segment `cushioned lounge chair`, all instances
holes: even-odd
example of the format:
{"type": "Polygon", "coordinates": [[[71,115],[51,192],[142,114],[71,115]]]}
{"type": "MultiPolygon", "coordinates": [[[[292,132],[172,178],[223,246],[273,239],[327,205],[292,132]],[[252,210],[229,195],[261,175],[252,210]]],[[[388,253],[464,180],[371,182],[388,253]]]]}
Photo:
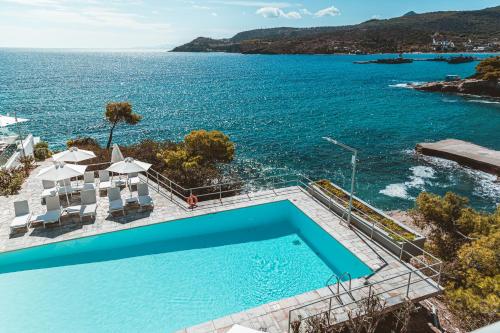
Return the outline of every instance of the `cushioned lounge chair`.
{"type": "Polygon", "coordinates": [[[30,214],[29,206],[27,200],[20,201],[15,201],[14,206],[15,216],[10,225],[10,233],[13,234],[20,232],[27,232],[31,217],[31,212],[30,214]]]}
{"type": "Polygon", "coordinates": [[[148,207],[146,208],[151,208],[154,206],[153,201],[149,194],[148,184],[140,182],[142,183],[137,184],[138,199],[139,205],[143,208],[148,207]]]}
{"type": "Polygon", "coordinates": [[[60,226],[61,208],[60,202],[58,196],[54,196],[56,197],[48,197],[44,200],[46,200],[46,208],[47,210],[45,214],[40,215],[36,217],[36,220],[42,222],[44,227],[49,224],[58,223],[59,223],[60,226]]]}
{"type": "Polygon", "coordinates": [[[120,211],[124,214],[125,214],[124,207],[119,188],[113,187],[115,188],[109,188],[108,191],[109,209],[109,213],[111,214],[115,212],[120,211]]]}

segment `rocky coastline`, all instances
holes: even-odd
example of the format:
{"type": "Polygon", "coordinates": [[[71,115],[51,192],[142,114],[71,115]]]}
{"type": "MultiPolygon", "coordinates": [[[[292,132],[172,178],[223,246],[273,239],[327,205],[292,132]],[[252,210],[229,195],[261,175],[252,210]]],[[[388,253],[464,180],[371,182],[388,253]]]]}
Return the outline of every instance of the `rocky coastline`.
{"type": "Polygon", "coordinates": [[[417,90],[435,92],[452,93],[474,95],[485,97],[493,97],[500,98],[500,84],[499,80],[487,80],[468,78],[469,79],[464,79],[452,81],[438,81],[419,84],[412,84],[411,87],[417,90]]]}

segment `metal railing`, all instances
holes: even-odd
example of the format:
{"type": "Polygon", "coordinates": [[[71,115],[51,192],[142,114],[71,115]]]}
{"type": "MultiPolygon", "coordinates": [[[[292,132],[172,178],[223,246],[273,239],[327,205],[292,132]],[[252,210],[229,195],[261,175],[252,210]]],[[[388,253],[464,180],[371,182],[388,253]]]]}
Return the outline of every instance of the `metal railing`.
{"type": "MultiPolygon", "coordinates": [[[[352,283],[352,278],[350,273],[349,272],[345,272],[339,276],[337,274],[333,273],[331,277],[327,280],[326,285],[334,295],[335,293],[331,287],[335,285],[337,289],[336,293],[336,297],[340,294],[340,287],[349,294],[350,298],[354,300],[354,299],[351,293],[352,283]],[[345,288],[345,287],[342,282],[345,276],[349,277],[348,278],[348,288],[345,288]],[[331,279],[335,279],[335,283],[329,283],[333,280],[331,279]]],[[[338,296],[337,298],[339,302],[343,304],[343,300],[339,297],[338,296]]]]}
{"type": "MultiPolygon", "coordinates": [[[[366,291],[368,295],[378,296],[388,292],[405,288],[404,296],[409,297],[411,286],[417,283],[424,282],[440,291],[439,284],[443,262],[428,252],[414,244],[406,235],[391,229],[374,219],[358,208],[353,206],[353,213],[368,223],[371,231],[365,236],[377,242],[379,241],[373,238],[375,232],[398,246],[400,262],[404,264],[406,260],[418,264],[419,268],[408,266],[408,271],[380,280],[373,281],[374,275],[367,277],[364,285],[352,288],[350,274],[349,278],[349,287],[345,288],[342,283],[343,276],[337,278],[337,292],[332,291],[332,296],[328,296],[316,301],[296,308],[289,311],[289,333],[295,320],[303,321],[315,316],[327,315],[329,322],[333,311],[361,301],[366,298],[355,299],[354,293],[366,291]],[[312,310],[303,311],[307,308],[315,309],[320,308],[319,304],[327,305],[325,310],[311,314],[312,310]],[[413,247],[418,249],[421,255],[417,256],[407,251],[407,247],[413,247]],[[377,287],[390,282],[390,288],[380,288],[380,291],[376,291],[377,287]],[[340,299],[347,294],[352,301],[345,303],[340,299]],[[308,313],[307,317],[299,314],[301,313],[308,313]],[[336,305],[335,299],[340,300],[336,305]],[[379,230],[385,231],[381,234],[379,230]],[[340,290],[341,286],[344,291],[340,290]]],[[[145,174],[145,181],[162,196],[170,200],[186,210],[194,209],[184,203],[190,195],[196,195],[200,201],[214,199],[210,201],[223,203],[222,198],[238,194],[242,197],[246,194],[250,200],[250,193],[255,193],[255,184],[260,184],[261,188],[266,188],[277,194],[276,189],[294,186],[308,194],[319,189],[325,193],[328,198],[327,204],[320,202],[333,214],[344,219],[333,211],[334,205],[339,205],[347,210],[348,202],[314,181],[300,174],[287,174],[262,177],[245,180],[245,182],[224,182],[211,185],[189,188],[184,187],[151,168],[145,174]]],[[[110,163],[99,163],[102,165],[110,163]]]]}
{"type": "Polygon", "coordinates": [[[382,280],[372,282],[356,287],[350,289],[331,296],[325,297],[313,302],[289,310],[289,319],[288,332],[292,332],[292,327],[298,327],[297,323],[306,321],[311,318],[325,316],[328,321],[328,325],[333,325],[337,323],[331,319],[335,317],[335,311],[361,302],[371,297],[378,297],[396,290],[404,289],[403,293],[393,297],[404,296],[405,299],[410,298],[410,289],[412,285],[422,282],[425,282],[439,290],[439,286],[435,281],[439,279],[440,271],[435,270],[432,266],[441,265],[441,263],[436,263],[425,267],[433,270],[435,273],[429,276],[422,273],[422,269],[412,269],[406,272],[389,277],[382,280]],[[334,300],[340,298],[345,295],[352,296],[352,301],[348,303],[340,302],[335,304],[334,300]],[[367,295],[356,300],[353,296],[356,292],[367,295]],[[401,283],[395,285],[392,281],[400,279],[401,283]],[[381,285],[384,284],[392,286],[389,288],[382,288],[381,285]],[[322,308],[325,310],[316,311],[322,308]]]}

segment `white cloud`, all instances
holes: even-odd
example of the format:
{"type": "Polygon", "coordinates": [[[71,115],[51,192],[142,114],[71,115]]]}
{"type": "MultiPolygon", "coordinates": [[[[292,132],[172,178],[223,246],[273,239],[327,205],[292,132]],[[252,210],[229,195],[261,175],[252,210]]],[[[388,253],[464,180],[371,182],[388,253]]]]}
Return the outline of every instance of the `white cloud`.
{"type": "Polygon", "coordinates": [[[302,9],[300,9],[299,12],[304,15],[312,15],[314,14],[307,9],[305,8],[302,9]]]}
{"type": "Polygon", "coordinates": [[[375,14],[377,15],[372,15],[371,19],[381,19],[381,15],[379,15],[375,14]]]}
{"type": "Polygon", "coordinates": [[[290,3],[286,2],[273,2],[253,1],[249,1],[227,0],[213,0],[209,2],[211,3],[236,6],[251,7],[264,7],[285,8],[294,6],[290,3]]]}
{"type": "Polygon", "coordinates": [[[299,12],[293,11],[286,13],[281,9],[276,7],[262,7],[256,11],[256,14],[262,16],[266,18],[281,18],[279,17],[290,19],[301,19],[302,17],[299,12]]]}
{"type": "Polygon", "coordinates": [[[217,17],[218,15],[216,12],[212,12],[211,14],[212,16],[217,17]]]}
{"type": "Polygon", "coordinates": [[[129,30],[152,30],[165,31],[170,30],[171,26],[165,23],[157,23],[146,21],[140,15],[116,11],[112,9],[95,7],[88,7],[80,9],[56,9],[34,8],[29,10],[15,11],[5,11],[0,14],[10,17],[16,17],[22,19],[27,19],[32,22],[43,21],[51,24],[76,25],[80,25],[92,28],[117,28],[129,30]]]}
{"type": "Polygon", "coordinates": [[[333,6],[330,7],[326,8],[325,8],[316,12],[316,13],[313,15],[317,17],[332,16],[336,16],[340,15],[340,10],[333,6]]]}
{"type": "Polygon", "coordinates": [[[211,8],[207,6],[195,5],[191,6],[195,9],[200,10],[210,10],[211,8]]]}

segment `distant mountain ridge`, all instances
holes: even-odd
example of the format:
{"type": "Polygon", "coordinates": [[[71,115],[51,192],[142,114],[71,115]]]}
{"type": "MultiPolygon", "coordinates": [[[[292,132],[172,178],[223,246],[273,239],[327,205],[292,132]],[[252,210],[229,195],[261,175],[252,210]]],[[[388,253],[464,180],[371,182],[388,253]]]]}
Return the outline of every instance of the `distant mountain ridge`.
{"type": "Polygon", "coordinates": [[[224,52],[274,54],[314,54],[347,53],[357,52],[361,53],[408,52],[416,51],[427,52],[434,51],[432,35],[438,35],[442,39],[453,41],[455,51],[467,51],[467,45],[489,45],[494,48],[500,48],[500,6],[473,11],[447,11],[418,14],[414,12],[410,12],[400,17],[389,19],[373,19],[356,25],[329,27],[295,28],[287,27],[264,29],[258,29],[241,32],[229,39],[216,39],[200,37],[188,43],[173,49],[174,52],[224,52]]]}

